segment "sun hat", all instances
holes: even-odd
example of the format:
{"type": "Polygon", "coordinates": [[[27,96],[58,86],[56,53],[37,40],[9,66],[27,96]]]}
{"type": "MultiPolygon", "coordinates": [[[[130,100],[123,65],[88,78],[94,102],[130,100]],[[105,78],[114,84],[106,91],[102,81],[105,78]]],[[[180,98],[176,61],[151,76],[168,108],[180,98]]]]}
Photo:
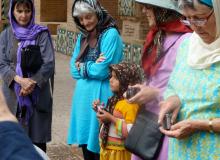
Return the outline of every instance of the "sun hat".
{"type": "Polygon", "coordinates": [[[174,10],[178,12],[180,12],[180,11],[177,6],[177,1],[175,0],[134,0],[139,3],[148,4],[158,7],[169,9],[174,10]]]}

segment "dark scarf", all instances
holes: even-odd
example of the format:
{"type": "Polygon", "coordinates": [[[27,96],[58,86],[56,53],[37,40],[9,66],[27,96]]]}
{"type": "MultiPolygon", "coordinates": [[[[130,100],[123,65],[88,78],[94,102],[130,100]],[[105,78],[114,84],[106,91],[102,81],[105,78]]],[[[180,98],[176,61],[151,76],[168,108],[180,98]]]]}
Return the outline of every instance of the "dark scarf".
{"type": "MultiPolygon", "coordinates": [[[[113,96],[108,99],[106,109],[110,114],[113,114],[114,109],[117,102],[123,99],[124,99],[123,94],[127,89],[129,85],[133,85],[141,82],[142,81],[140,68],[135,64],[131,64],[126,62],[120,62],[122,63],[111,65],[110,68],[110,72],[114,71],[116,74],[117,79],[118,77],[120,87],[119,88],[119,92],[115,93],[114,94],[113,96]]],[[[102,140],[102,146],[105,147],[107,143],[108,136],[110,125],[110,123],[104,123],[103,129],[102,130],[100,134],[100,136],[102,140]]]]}
{"type": "MultiPolygon", "coordinates": [[[[20,64],[21,64],[21,49],[31,44],[33,45],[36,43],[36,39],[38,35],[40,32],[48,30],[46,27],[35,24],[35,18],[34,20],[35,15],[35,11],[34,9],[33,2],[30,0],[33,10],[32,11],[32,16],[29,25],[26,27],[22,27],[17,24],[13,17],[12,5],[14,0],[11,0],[10,3],[9,18],[13,33],[16,39],[20,41],[20,44],[17,51],[17,57],[16,74],[19,76],[23,77],[23,75],[20,64]]],[[[34,90],[30,95],[26,96],[20,96],[20,94],[21,86],[17,83],[15,81],[14,88],[18,103],[19,108],[18,108],[20,111],[24,109],[22,108],[25,108],[26,112],[24,119],[26,123],[27,123],[31,115],[32,115],[33,110],[32,106],[36,104],[38,99],[39,93],[39,88],[36,86],[34,90]]],[[[28,74],[29,75],[28,77],[32,76],[29,74],[28,74]]]]}
{"type": "Polygon", "coordinates": [[[76,60],[76,61],[80,61],[88,52],[89,46],[88,41],[88,37],[92,38],[92,39],[96,39],[97,42],[99,37],[105,30],[106,30],[109,28],[116,28],[118,31],[118,28],[116,24],[116,22],[107,11],[102,7],[98,1],[94,0],[75,0],[75,1],[72,8],[72,13],[74,12],[75,4],[78,1],[82,1],[88,3],[96,12],[98,19],[99,20],[97,25],[96,28],[95,27],[97,34],[92,37],[91,36],[90,32],[87,31],[80,23],[78,17],[73,17],[78,29],[81,31],[82,35],[81,41],[81,45],[80,52],[76,60]]]}
{"type": "Polygon", "coordinates": [[[177,12],[159,8],[160,9],[155,10],[155,14],[157,25],[157,26],[151,28],[148,33],[146,37],[146,40],[143,48],[142,55],[142,64],[145,74],[149,77],[155,74],[158,69],[161,65],[160,60],[165,56],[166,52],[162,52],[162,46],[164,41],[164,37],[166,32],[179,33],[184,33],[191,32],[191,30],[180,22],[180,16],[177,12]]]}

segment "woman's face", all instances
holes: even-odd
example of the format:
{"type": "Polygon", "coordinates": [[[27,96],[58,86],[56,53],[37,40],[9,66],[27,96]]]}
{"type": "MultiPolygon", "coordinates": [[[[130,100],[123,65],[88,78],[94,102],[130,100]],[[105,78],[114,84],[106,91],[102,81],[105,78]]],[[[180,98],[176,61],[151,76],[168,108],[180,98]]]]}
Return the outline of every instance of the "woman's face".
{"type": "Polygon", "coordinates": [[[118,92],[119,91],[120,83],[117,77],[115,72],[113,70],[111,75],[110,82],[110,87],[113,93],[114,92],[118,92]]]}
{"type": "Polygon", "coordinates": [[[92,31],[96,26],[98,22],[98,18],[96,14],[97,13],[86,13],[78,17],[79,19],[80,24],[88,31],[92,31]]]}
{"type": "Polygon", "coordinates": [[[155,15],[153,9],[153,7],[149,5],[144,5],[143,4],[142,13],[145,14],[148,20],[149,27],[157,26],[156,25],[156,20],[155,15]]]}
{"type": "Polygon", "coordinates": [[[205,43],[209,44],[216,40],[216,21],[215,16],[213,10],[208,7],[204,5],[199,4],[195,4],[195,9],[187,8],[183,9],[183,14],[187,19],[190,23],[191,28],[198,34],[205,43]],[[197,21],[205,21],[205,23],[203,25],[199,25],[195,22],[197,21]]]}
{"type": "Polygon", "coordinates": [[[23,27],[27,26],[31,19],[32,13],[31,9],[26,6],[28,5],[22,4],[16,4],[13,12],[15,18],[18,24],[23,27]]]}

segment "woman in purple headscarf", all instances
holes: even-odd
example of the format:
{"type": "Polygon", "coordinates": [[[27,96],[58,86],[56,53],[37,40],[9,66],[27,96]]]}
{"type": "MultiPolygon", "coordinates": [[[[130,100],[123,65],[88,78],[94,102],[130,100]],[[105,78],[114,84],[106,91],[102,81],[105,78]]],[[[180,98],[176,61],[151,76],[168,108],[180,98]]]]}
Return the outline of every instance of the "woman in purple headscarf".
{"type": "MultiPolygon", "coordinates": [[[[10,26],[3,31],[0,36],[0,71],[3,81],[2,88],[8,105],[10,109],[17,117],[20,122],[24,127],[32,141],[36,145],[46,152],[46,142],[51,141],[52,102],[53,81],[55,62],[53,47],[48,29],[46,27],[34,24],[35,18],[34,3],[30,0],[11,0],[9,14],[10,26]],[[32,49],[34,48],[35,53],[42,60],[37,70],[34,71],[30,70],[24,71],[22,67],[24,50],[28,50],[29,47],[32,59],[33,55],[32,49]]],[[[32,62],[29,66],[33,66],[32,62]]],[[[30,62],[29,58],[27,62],[30,62]]]]}

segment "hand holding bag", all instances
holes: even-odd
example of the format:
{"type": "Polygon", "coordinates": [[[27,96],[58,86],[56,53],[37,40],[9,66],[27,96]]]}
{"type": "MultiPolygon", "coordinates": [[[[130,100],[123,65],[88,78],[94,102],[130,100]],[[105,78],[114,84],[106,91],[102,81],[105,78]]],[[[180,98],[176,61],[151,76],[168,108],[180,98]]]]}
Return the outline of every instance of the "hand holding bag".
{"type": "Polygon", "coordinates": [[[159,131],[158,116],[154,113],[146,110],[145,111],[144,106],[139,112],[136,118],[135,122],[130,131],[125,141],[125,148],[136,155],[145,160],[155,160],[159,154],[161,146],[162,146],[163,138],[163,134],[159,131]]]}
{"type": "Polygon", "coordinates": [[[23,74],[32,73],[36,73],[40,68],[43,63],[43,61],[41,55],[40,46],[36,45],[29,45],[24,48],[22,48],[21,55],[21,67],[23,74]]]}

